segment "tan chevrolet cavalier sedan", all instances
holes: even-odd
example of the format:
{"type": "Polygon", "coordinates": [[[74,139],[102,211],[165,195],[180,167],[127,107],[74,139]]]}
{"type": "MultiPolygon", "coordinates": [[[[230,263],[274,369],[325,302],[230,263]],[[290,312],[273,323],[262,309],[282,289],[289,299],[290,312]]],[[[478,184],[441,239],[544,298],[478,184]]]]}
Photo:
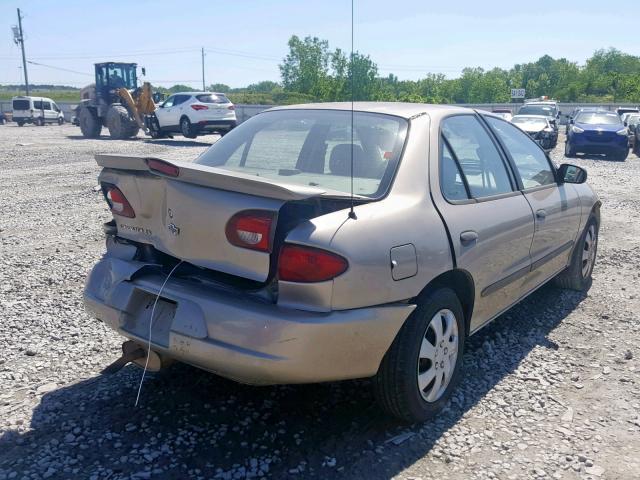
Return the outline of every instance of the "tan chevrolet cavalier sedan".
{"type": "Polygon", "coordinates": [[[306,383],[372,377],[377,399],[386,411],[405,421],[425,421],[445,404],[460,377],[465,339],[549,280],[565,288],[588,290],[596,257],[600,202],[587,183],[585,170],[568,164],[556,168],[542,149],[527,134],[498,116],[459,107],[393,103],[355,103],[337,103],[293,106],[268,110],[238,126],[192,163],[170,162],[155,158],[98,155],[101,187],[114,219],[105,225],[107,252],[94,267],[86,283],[85,303],[95,316],[129,339],[123,358],[156,369],[175,359],[248,384],[306,383]]]}

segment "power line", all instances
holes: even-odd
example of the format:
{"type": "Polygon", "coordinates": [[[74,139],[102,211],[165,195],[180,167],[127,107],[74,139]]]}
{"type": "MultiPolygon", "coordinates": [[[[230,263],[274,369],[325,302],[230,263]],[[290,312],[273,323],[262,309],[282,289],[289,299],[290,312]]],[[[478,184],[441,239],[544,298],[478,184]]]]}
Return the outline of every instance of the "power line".
{"type": "Polygon", "coordinates": [[[65,68],[48,65],[32,61],[27,61],[27,63],[35,65],[53,69],[72,73],[89,76],[95,76],[92,74],[90,74],[86,72],[82,72],[69,69],[65,68]]]}

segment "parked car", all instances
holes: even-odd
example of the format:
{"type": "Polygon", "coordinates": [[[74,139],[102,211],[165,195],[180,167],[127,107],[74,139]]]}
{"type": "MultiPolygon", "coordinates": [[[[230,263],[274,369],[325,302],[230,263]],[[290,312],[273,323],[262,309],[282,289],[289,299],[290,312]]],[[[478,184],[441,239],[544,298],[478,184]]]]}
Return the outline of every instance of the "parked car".
{"type": "Polygon", "coordinates": [[[558,132],[554,130],[549,121],[549,117],[536,115],[516,115],[511,120],[513,124],[517,126],[531,136],[543,149],[548,150],[555,148],[558,140],[558,132]]]}
{"type": "Polygon", "coordinates": [[[624,121],[624,125],[628,128],[629,132],[629,147],[634,149],[635,141],[635,132],[640,121],[640,113],[633,113],[628,115],[624,121]]]}
{"type": "Polygon", "coordinates": [[[498,115],[504,119],[510,122],[513,117],[513,115],[511,109],[505,108],[503,109],[493,109],[492,112],[493,113],[498,115]]]}
{"type": "Polygon", "coordinates": [[[114,218],[105,225],[107,251],[87,278],[84,302],[93,315],[130,340],[123,345],[124,355],[115,366],[132,361],[156,370],[167,360],[179,360],[247,384],[305,383],[372,377],[375,393],[384,410],[405,421],[422,421],[434,415],[445,405],[462,373],[465,339],[552,278],[565,288],[588,290],[596,255],[601,205],[582,168],[566,164],[556,168],[544,151],[524,131],[494,115],[454,106],[370,102],[354,103],[327,103],[273,108],[244,122],[191,163],[132,156],[98,155],[99,183],[114,218]]]}
{"type": "Polygon", "coordinates": [[[612,112],[582,112],[572,121],[565,145],[565,157],[575,157],[577,153],[604,154],[617,160],[624,161],[628,155],[629,147],[628,129],[624,125],[618,115],[612,112]]]}
{"type": "Polygon", "coordinates": [[[181,92],[173,95],[160,104],[152,116],[147,116],[145,120],[153,136],[157,138],[168,134],[179,133],[188,138],[195,138],[199,135],[203,135],[213,133],[226,134],[236,126],[237,122],[235,111],[235,107],[223,93],[205,92],[181,92]]]}
{"type": "Polygon", "coordinates": [[[635,155],[640,156],[640,128],[636,128],[634,131],[633,136],[634,137],[632,141],[632,150],[635,155]]]}
{"type": "Polygon", "coordinates": [[[551,125],[554,130],[558,131],[558,120],[562,112],[558,109],[557,102],[553,101],[528,101],[518,110],[518,115],[540,115],[545,116],[548,118],[551,125]]]}
{"type": "Polygon", "coordinates": [[[630,107],[619,107],[615,110],[617,114],[622,117],[623,114],[628,113],[640,113],[640,111],[638,108],[630,107]]]}
{"type": "Polygon", "coordinates": [[[45,97],[17,96],[12,98],[13,119],[20,127],[27,123],[32,123],[36,125],[43,126],[47,123],[56,123],[60,125],[64,124],[64,115],[61,110],[54,101],[45,97]]]}

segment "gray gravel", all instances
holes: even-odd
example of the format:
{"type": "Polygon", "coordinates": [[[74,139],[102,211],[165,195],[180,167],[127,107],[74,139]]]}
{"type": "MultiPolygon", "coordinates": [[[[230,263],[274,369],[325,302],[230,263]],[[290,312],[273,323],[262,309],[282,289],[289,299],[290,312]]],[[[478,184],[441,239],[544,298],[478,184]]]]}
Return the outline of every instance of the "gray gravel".
{"type": "MultiPolygon", "coordinates": [[[[81,301],[84,277],[104,250],[101,224],[111,216],[95,188],[98,169],[92,158],[98,152],[153,154],[170,159],[192,159],[217,138],[118,141],[80,139],[77,127],[20,127],[10,124],[0,127],[0,427],[0,480],[48,478],[118,479],[123,478],[368,478],[475,479],[496,478],[637,479],[640,468],[640,384],[639,376],[640,312],[640,159],[632,155],[623,163],[594,158],[573,160],[589,170],[590,182],[603,198],[601,238],[593,286],[587,296],[546,286],[470,339],[464,359],[467,376],[445,412],[433,422],[407,428],[384,417],[373,402],[367,381],[288,387],[247,388],[181,364],[147,378],[139,409],[133,406],[141,372],[131,365],[113,376],[100,376],[98,371],[119,356],[121,338],[85,313],[81,301]]],[[[562,141],[552,157],[562,163],[562,141]]]]}

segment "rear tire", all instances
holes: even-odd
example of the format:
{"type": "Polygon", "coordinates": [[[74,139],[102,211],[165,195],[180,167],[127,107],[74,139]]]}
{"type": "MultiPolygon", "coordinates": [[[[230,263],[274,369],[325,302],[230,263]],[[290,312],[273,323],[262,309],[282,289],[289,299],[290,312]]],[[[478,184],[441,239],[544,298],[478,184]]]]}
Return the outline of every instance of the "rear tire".
{"type": "Polygon", "coordinates": [[[187,138],[196,138],[197,136],[195,130],[188,117],[184,116],[183,116],[180,121],[180,129],[183,136],[187,138]]]}
{"type": "Polygon", "coordinates": [[[556,285],[562,288],[585,292],[588,291],[592,283],[592,273],[596,261],[599,225],[595,217],[590,215],[585,228],[576,245],[572,254],[570,265],[554,279],[556,285]]]}
{"type": "Polygon", "coordinates": [[[460,378],[465,339],[465,324],[463,311],[459,299],[453,291],[447,288],[441,288],[418,297],[418,307],[405,322],[385,356],[373,381],[375,395],[382,409],[404,422],[421,422],[433,417],[443,408],[460,378]]]}
{"type": "Polygon", "coordinates": [[[565,143],[565,157],[570,158],[574,158],[576,157],[576,153],[575,149],[568,140],[565,143]]]}
{"type": "Polygon", "coordinates": [[[126,108],[120,105],[112,105],[107,112],[106,124],[112,139],[126,139],[137,135],[139,128],[134,119],[132,119],[126,108]]]}
{"type": "Polygon", "coordinates": [[[21,121],[17,122],[18,126],[20,127],[24,126],[24,122],[19,122],[21,121]]]}
{"type": "Polygon", "coordinates": [[[79,110],[78,115],[78,122],[82,133],[85,138],[99,138],[102,128],[102,124],[100,120],[97,116],[94,110],[84,107],[79,110]]]}

